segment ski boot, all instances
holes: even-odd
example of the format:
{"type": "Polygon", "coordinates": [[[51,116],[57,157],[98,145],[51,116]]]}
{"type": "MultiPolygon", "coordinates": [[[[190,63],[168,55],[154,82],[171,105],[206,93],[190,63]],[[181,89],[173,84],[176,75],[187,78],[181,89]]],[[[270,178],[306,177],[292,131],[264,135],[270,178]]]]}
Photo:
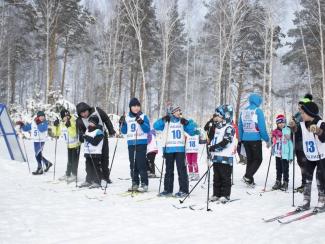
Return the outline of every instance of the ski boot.
{"type": "Polygon", "coordinates": [[[92,184],[86,181],[82,183],[77,187],[81,188],[90,187],[91,185],[92,184]]]}
{"type": "Polygon", "coordinates": [[[68,176],[66,174],[58,178],[59,181],[65,181],[70,177],[68,176]]]}
{"type": "Polygon", "coordinates": [[[158,197],[172,197],[172,193],[165,191],[164,191],[160,193],[159,192],[158,197]]]}
{"type": "Polygon", "coordinates": [[[101,188],[101,185],[100,184],[96,182],[92,182],[92,183],[89,187],[89,189],[92,189],[101,188]]]}
{"type": "Polygon", "coordinates": [[[304,187],[304,184],[300,185],[302,186],[296,188],[296,190],[295,188],[296,192],[303,193],[305,185],[304,187]]]}
{"type": "Polygon", "coordinates": [[[148,185],[142,184],[141,185],[138,189],[139,192],[147,192],[148,190],[148,185]]]}
{"type": "Polygon", "coordinates": [[[313,212],[318,212],[316,213],[320,212],[324,212],[325,210],[325,197],[319,197],[317,205],[314,209],[313,212]]]}
{"type": "Polygon", "coordinates": [[[77,177],[74,175],[70,175],[72,176],[68,176],[66,179],[66,181],[69,185],[69,183],[75,182],[77,177]]]}
{"type": "Polygon", "coordinates": [[[178,198],[184,198],[187,194],[187,193],[179,191],[180,192],[175,193],[175,197],[178,198]]]}
{"type": "Polygon", "coordinates": [[[219,201],[224,204],[230,201],[230,197],[226,196],[227,197],[220,197],[219,201]]]}
{"type": "Polygon", "coordinates": [[[272,189],[275,190],[279,190],[281,187],[281,181],[277,180],[276,181],[275,183],[272,187],[272,189]]]}
{"type": "Polygon", "coordinates": [[[215,196],[211,196],[213,197],[210,197],[209,201],[210,199],[210,202],[215,202],[219,201],[220,197],[215,196]]]}
{"type": "Polygon", "coordinates": [[[298,206],[297,210],[300,211],[304,211],[310,209],[310,200],[304,199],[302,204],[298,206]]]}
{"type": "Polygon", "coordinates": [[[42,168],[37,168],[37,170],[31,173],[34,175],[39,175],[43,174],[43,172],[42,168]]]}
{"type": "Polygon", "coordinates": [[[44,172],[48,172],[48,171],[50,168],[51,167],[54,165],[50,162],[49,161],[46,165],[45,170],[44,168],[44,172]]]}
{"type": "Polygon", "coordinates": [[[132,184],[132,185],[129,189],[128,187],[128,191],[132,192],[133,191],[138,191],[139,187],[139,185],[137,184],[132,184]]]}
{"type": "Polygon", "coordinates": [[[285,180],[281,186],[281,190],[283,191],[287,191],[288,189],[288,182],[286,181],[285,180]]]}

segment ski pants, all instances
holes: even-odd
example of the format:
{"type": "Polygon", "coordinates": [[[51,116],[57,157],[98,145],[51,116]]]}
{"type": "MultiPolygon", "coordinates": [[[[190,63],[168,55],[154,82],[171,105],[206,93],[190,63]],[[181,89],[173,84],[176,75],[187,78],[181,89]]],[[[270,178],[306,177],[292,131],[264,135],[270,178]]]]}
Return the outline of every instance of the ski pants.
{"type": "Polygon", "coordinates": [[[257,171],[259,168],[261,164],[263,159],[262,154],[262,141],[258,140],[260,141],[243,141],[244,146],[245,148],[247,159],[246,171],[245,176],[248,180],[249,178],[250,183],[254,183],[254,175],[257,171]]]}
{"type": "Polygon", "coordinates": [[[130,169],[130,173],[132,180],[133,185],[139,185],[140,181],[139,176],[140,175],[141,180],[141,184],[148,185],[148,178],[147,167],[146,158],[147,144],[140,144],[138,145],[129,145],[128,147],[129,155],[130,169]]]}
{"type": "Polygon", "coordinates": [[[179,191],[184,193],[188,193],[189,191],[189,187],[188,176],[185,161],[185,152],[176,152],[174,153],[165,153],[164,155],[166,162],[166,171],[164,179],[164,191],[171,193],[173,192],[174,176],[174,163],[176,160],[176,164],[178,175],[179,187],[179,191]]]}

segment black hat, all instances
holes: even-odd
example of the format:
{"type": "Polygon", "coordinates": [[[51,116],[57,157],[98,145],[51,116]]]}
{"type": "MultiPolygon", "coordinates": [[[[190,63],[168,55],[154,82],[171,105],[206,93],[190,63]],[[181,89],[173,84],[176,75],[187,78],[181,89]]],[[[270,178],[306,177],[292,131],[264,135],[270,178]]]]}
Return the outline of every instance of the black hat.
{"type": "Polygon", "coordinates": [[[37,117],[44,116],[45,118],[45,114],[44,111],[38,111],[37,113],[37,117]]]}
{"type": "Polygon", "coordinates": [[[60,115],[62,119],[67,116],[70,116],[70,112],[66,109],[62,109],[60,113],[60,115]]]}
{"type": "Polygon", "coordinates": [[[300,100],[298,104],[300,105],[307,102],[311,102],[313,99],[313,98],[312,94],[306,93],[308,94],[304,94],[306,95],[301,99],[300,100]]]}
{"type": "Polygon", "coordinates": [[[76,110],[79,117],[81,113],[91,109],[91,107],[87,104],[83,102],[78,103],[76,106],[76,110]]]}
{"type": "Polygon", "coordinates": [[[90,123],[94,123],[92,124],[98,125],[99,123],[99,118],[95,115],[93,115],[89,117],[88,122],[90,123]]]}
{"type": "Polygon", "coordinates": [[[318,117],[319,115],[319,109],[316,103],[312,102],[309,102],[301,104],[301,108],[305,113],[314,118],[314,117],[318,117]]]}
{"type": "Polygon", "coordinates": [[[130,100],[129,107],[130,108],[133,106],[140,106],[141,108],[141,105],[138,99],[137,98],[133,98],[130,100]]]}

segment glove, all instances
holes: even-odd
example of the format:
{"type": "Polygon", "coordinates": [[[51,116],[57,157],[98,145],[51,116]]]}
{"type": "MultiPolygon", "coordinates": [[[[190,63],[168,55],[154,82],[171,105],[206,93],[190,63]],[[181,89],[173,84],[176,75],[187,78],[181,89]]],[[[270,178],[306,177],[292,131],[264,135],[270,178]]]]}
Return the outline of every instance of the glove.
{"type": "Polygon", "coordinates": [[[171,116],[167,115],[163,117],[162,120],[168,123],[170,122],[170,117],[171,116]]]}
{"type": "Polygon", "coordinates": [[[268,149],[271,148],[272,144],[270,141],[266,143],[266,146],[268,149]]]}
{"type": "Polygon", "coordinates": [[[213,145],[209,147],[209,152],[215,152],[216,147],[217,146],[213,145]]]}
{"type": "Polygon", "coordinates": [[[68,129],[71,125],[70,119],[68,119],[65,124],[65,125],[68,129]]]}
{"type": "Polygon", "coordinates": [[[142,123],[143,125],[144,121],[138,114],[136,117],[137,118],[135,118],[137,123],[141,125],[142,123]]]}
{"type": "Polygon", "coordinates": [[[24,126],[24,122],[22,121],[18,121],[17,120],[16,125],[20,125],[18,126],[22,127],[24,126]]]}
{"type": "Polygon", "coordinates": [[[120,126],[124,124],[126,122],[125,117],[126,116],[122,115],[119,120],[119,122],[120,126]]]}
{"type": "Polygon", "coordinates": [[[312,124],[309,128],[309,132],[310,132],[314,134],[318,134],[317,135],[321,133],[321,129],[318,127],[316,126],[318,125],[312,124]]]}
{"type": "Polygon", "coordinates": [[[185,126],[189,124],[189,121],[184,118],[181,118],[180,123],[181,121],[181,124],[185,126]]]}
{"type": "Polygon", "coordinates": [[[90,138],[91,140],[91,137],[87,135],[83,134],[83,138],[84,140],[89,141],[90,138]]]}
{"type": "Polygon", "coordinates": [[[55,127],[58,127],[60,123],[59,119],[56,119],[53,124],[55,127]]]}

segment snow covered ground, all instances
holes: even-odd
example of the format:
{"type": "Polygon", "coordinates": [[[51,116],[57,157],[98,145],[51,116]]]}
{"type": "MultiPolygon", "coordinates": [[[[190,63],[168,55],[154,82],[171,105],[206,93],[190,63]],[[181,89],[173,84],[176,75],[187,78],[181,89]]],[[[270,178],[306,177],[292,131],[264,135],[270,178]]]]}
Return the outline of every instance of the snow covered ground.
{"type": "MultiPolygon", "coordinates": [[[[36,176],[28,174],[27,164],[4,159],[0,159],[0,243],[165,243],[277,243],[325,243],[324,227],[325,223],[325,215],[320,214],[305,220],[286,225],[281,225],[277,222],[263,223],[262,218],[272,217],[293,209],[291,194],[278,191],[265,193],[260,197],[259,192],[263,188],[269,156],[268,149],[264,150],[264,161],[256,176],[257,187],[249,190],[240,180],[246,167],[242,165],[235,165],[234,172],[234,185],[232,189],[232,198],[240,198],[240,200],[224,205],[211,204],[212,213],[202,210],[195,211],[188,209],[176,209],[172,205],[179,205],[178,199],[170,198],[166,199],[155,197],[158,191],[159,179],[150,180],[150,192],[132,197],[120,195],[130,186],[130,181],[117,178],[129,178],[129,166],[126,143],[122,138],[119,142],[116,158],[111,177],[114,183],[108,187],[106,196],[100,189],[91,190],[87,189],[82,190],[76,189],[74,183],[69,185],[65,183],[53,184],[53,167],[46,175],[36,176]]],[[[66,163],[66,146],[61,140],[58,144],[58,150],[56,174],[58,178],[64,174],[66,163]]],[[[199,186],[193,194],[183,205],[194,204],[200,206],[205,204],[206,194],[206,189],[199,186]]],[[[54,161],[54,141],[45,143],[45,156],[50,160],[54,161]]],[[[31,141],[25,141],[32,170],[36,168],[31,141]]],[[[275,181],[275,164],[273,160],[267,188],[270,188],[275,181]]],[[[81,156],[79,171],[79,180],[84,180],[85,173],[83,156],[81,156]]],[[[205,155],[199,164],[201,174],[206,170],[205,155]]],[[[316,204],[317,196],[314,184],[313,189],[312,204],[316,204]]],[[[297,166],[296,177],[296,185],[300,184],[300,171],[297,166]]],[[[115,143],[115,139],[110,139],[110,150],[112,154],[115,143]]],[[[159,155],[156,163],[159,168],[163,159],[159,155]]],[[[301,202],[303,196],[296,194],[296,203],[301,202]]],[[[176,176],[174,191],[178,190],[178,184],[176,176]]],[[[4,158],[2,153],[0,158],[4,158]]]]}

